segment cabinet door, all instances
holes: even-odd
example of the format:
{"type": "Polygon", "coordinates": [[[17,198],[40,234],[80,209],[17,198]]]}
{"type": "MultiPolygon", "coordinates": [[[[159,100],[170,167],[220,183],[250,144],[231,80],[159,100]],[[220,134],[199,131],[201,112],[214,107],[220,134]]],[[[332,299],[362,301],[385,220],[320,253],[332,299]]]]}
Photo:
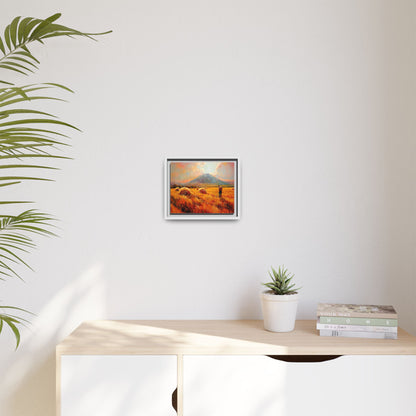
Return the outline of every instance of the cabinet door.
{"type": "Polygon", "coordinates": [[[283,399],[285,383],[285,364],[263,356],[183,356],[183,404],[184,416],[271,416],[284,415],[283,399]]]}
{"type": "Polygon", "coordinates": [[[262,356],[185,356],[184,361],[184,416],[228,416],[232,415],[245,416],[301,416],[308,415],[331,416],[369,415],[388,416],[396,414],[402,416],[416,416],[416,400],[414,400],[414,389],[416,373],[416,356],[344,356],[329,361],[314,363],[305,362],[289,363],[262,356]]]}
{"type": "Polygon", "coordinates": [[[61,416],[173,416],[177,414],[172,406],[172,395],[177,385],[177,356],[89,356],[63,355],[61,359],[61,416]]]}
{"type": "Polygon", "coordinates": [[[309,414],[311,410],[322,416],[334,416],[368,415],[387,416],[397,415],[404,416],[416,416],[416,402],[414,398],[414,388],[416,377],[416,356],[343,356],[331,361],[319,363],[288,363],[286,398],[287,416],[309,414]],[[297,385],[301,390],[301,394],[297,389],[297,385]]]}

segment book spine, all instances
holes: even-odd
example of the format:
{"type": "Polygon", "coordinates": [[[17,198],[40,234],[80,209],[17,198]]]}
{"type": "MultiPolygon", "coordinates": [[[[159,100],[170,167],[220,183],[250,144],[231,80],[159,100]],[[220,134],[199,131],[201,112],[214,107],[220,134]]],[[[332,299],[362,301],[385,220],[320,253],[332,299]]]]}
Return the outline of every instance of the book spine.
{"type": "Polygon", "coordinates": [[[397,319],[388,319],[374,318],[340,317],[324,316],[320,316],[318,320],[320,324],[348,325],[373,326],[393,327],[397,327],[398,323],[397,319]]]}
{"type": "MultiPolygon", "coordinates": [[[[337,312],[335,311],[333,312],[325,310],[326,311],[320,311],[318,308],[317,312],[317,316],[319,317],[323,316],[332,317],[365,318],[369,318],[369,314],[365,312],[362,313],[358,312],[337,312]]],[[[397,314],[379,313],[371,313],[371,318],[384,319],[393,320],[397,320],[398,316],[397,314]]]]}
{"type": "Polygon", "coordinates": [[[384,339],[397,339],[397,333],[386,333],[376,332],[354,331],[347,331],[325,330],[320,330],[320,336],[329,337],[338,337],[357,338],[361,338],[384,339]]]}
{"type": "Polygon", "coordinates": [[[391,333],[397,333],[397,327],[379,326],[352,325],[325,324],[317,323],[317,329],[322,330],[348,331],[361,331],[370,332],[391,333]]]}

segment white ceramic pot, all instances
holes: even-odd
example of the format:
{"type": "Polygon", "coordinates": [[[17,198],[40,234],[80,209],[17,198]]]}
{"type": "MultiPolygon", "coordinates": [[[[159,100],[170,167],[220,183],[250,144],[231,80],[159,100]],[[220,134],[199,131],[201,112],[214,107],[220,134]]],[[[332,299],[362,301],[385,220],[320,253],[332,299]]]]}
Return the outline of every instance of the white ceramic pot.
{"type": "Polygon", "coordinates": [[[298,293],[287,295],[276,295],[270,291],[261,292],[262,307],[264,322],[264,328],[269,331],[276,332],[289,332],[293,330],[295,325],[298,300],[298,293]]]}

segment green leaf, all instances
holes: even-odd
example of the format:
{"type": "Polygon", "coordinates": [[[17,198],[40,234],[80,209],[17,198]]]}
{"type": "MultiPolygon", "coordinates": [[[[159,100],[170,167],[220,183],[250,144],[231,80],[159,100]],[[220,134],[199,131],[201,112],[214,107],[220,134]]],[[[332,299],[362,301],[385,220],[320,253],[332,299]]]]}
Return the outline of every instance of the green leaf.
{"type": "Polygon", "coordinates": [[[7,46],[10,51],[12,50],[10,38],[10,25],[8,25],[5,30],[4,34],[4,38],[7,46]]]}
{"type": "Polygon", "coordinates": [[[61,84],[55,83],[45,83],[42,85],[46,85],[56,87],[67,91],[71,93],[73,93],[75,92],[71,89],[61,84]]]}
{"type": "Polygon", "coordinates": [[[27,124],[52,124],[64,126],[80,131],[82,131],[80,129],[68,123],[57,120],[45,119],[26,119],[24,120],[19,120],[1,123],[0,124],[0,128],[9,126],[27,124]]]}
{"type": "Polygon", "coordinates": [[[295,288],[295,284],[290,284],[294,274],[290,274],[287,269],[283,266],[279,266],[278,271],[271,267],[271,271],[268,271],[270,277],[272,281],[268,283],[262,283],[266,286],[272,290],[276,295],[292,294],[299,290],[298,288],[295,288]]]}
{"type": "Polygon", "coordinates": [[[18,23],[21,17],[19,16],[15,18],[14,18],[11,24],[10,25],[10,38],[12,43],[14,47],[16,47],[18,38],[17,33],[17,31],[18,23]]]}
{"type": "Polygon", "coordinates": [[[30,37],[30,39],[37,40],[37,35],[41,30],[49,25],[53,22],[57,20],[62,15],[59,13],[57,13],[43,20],[33,31],[30,37]]]}
{"type": "Polygon", "coordinates": [[[10,58],[9,60],[8,58],[7,63],[0,63],[0,67],[8,69],[13,68],[17,69],[18,68],[22,70],[23,71],[22,73],[26,74],[26,72],[34,72],[32,69],[13,61],[10,58]]]}
{"type": "Polygon", "coordinates": [[[5,56],[6,54],[6,52],[4,44],[2,38],[1,40],[1,35],[0,38],[0,49],[5,56]]]}
{"type": "Polygon", "coordinates": [[[18,26],[18,42],[19,44],[23,42],[24,34],[25,29],[27,25],[32,19],[31,17],[26,17],[20,21],[20,23],[18,26]]]}
{"type": "Polygon", "coordinates": [[[52,179],[42,178],[27,176],[2,176],[4,177],[0,177],[0,181],[19,180],[17,181],[25,180],[29,180],[48,181],[53,181],[52,179]]]}
{"type": "Polygon", "coordinates": [[[0,310],[2,310],[5,312],[0,313],[0,334],[4,327],[4,322],[10,328],[14,335],[16,340],[16,350],[20,344],[21,338],[20,331],[17,325],[24,325],[24,326],[30,322],[26,319],[13,313],[8,312],[15,312],[26,313],[32,315],[34,315],[24,309],[16,307],[10,306],[0,306],[0,310]]]}
{"type": "Polygon", "coordinates": [[[58,168],[48,166],[40,165],[33,165],[15,164],[10,164],[8,165],[0,165],[0,169],[4,169],[25,168],[44,169],[47,169],[58,170],[58,168]]]}
{"type": "MultiPolygon", "coordinates": [[[[33,154],[19,154],[18,157],[19,159],[28,158],[44,158],[59,159],[63,159],[67,160],[72,159],[72,158],[64,156],[60,156],[51,154],[37,154],[31,153],[33,154]]],[[[0,160],[5,159],[15,158],[18,156],[14,155],[0,155],[0,160]]],[[[58,169],[60,168],[55,168],[58,169]]]]}
{"type": "Polygon", "coordinates": [[[19,184],[22,182],[18,181],[13,181],[15,182],[9,182],[1,184],[0,183],[0,187],[10,186],[12,185],[19,184]]]}
{"type": "Polygon", "coordinates": [[[0,67],[4,69],[8,69],[12,71],[17,72],[21,74],[26,75],[26,73],[18,69],[13,66],[5,64],[0,63],[0,67]]]}
{"type": "Polygon", "coordinates": [[[32,20],[26,24],[26,25],[23,31],[22,39],[21,43],[28,42],[30,39],[30,35],[33,29],[41,23],[42,21],[41,19],[31,18],[32,20]]]}
{"type": "MultiPolygon", "coordinates": [[[[35,58],[28,50],[27,52],[24,48],[24,50],[17,50],[12,54],[15,55],[19,55],[27,57],[29,59],[34,61],[38,64],[40,64],[40,61],[35,58]]],[[[23,46],[22,47],[23,49],[23,46]]]]}
{"type": "Polygon", "coordinates": [[[0,201],[0,205],[4,205],[17,204],[26,204],[33,203],[33,201],[0,201]]]}
{"type": "Polygon", "coordinates": [[[0,117],[3,117],[18,114],[33,114],[42,115],[55,118],[55,116],[49,113],[47,113],[42,111],[26,109],[12,109],[8,110],[0,111],[0,117]]]}
{"type": "Polygon", "coordinates": [[[11,318],[4,318],[2,319],[6,322],[13,332],[15,336],[16,340],[16,349],[17,349],[20,343],[21,338],[19,329],[16,326],[12,321],[11,318]]]}
{"type": "Polygon", "coordinates": [[[8,58],[8,62],[13,61],[19,61],[31,66],[35,69],[38,69],[38,66],[29,60],[15,54],[14,56],[11,56],[8,58]]]}

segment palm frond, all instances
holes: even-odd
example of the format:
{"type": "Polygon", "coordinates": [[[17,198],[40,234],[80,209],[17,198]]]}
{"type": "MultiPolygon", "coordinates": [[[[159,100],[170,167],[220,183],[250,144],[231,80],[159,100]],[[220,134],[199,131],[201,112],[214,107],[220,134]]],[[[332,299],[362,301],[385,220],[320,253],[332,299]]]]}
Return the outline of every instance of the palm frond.
{"type": "MultiPolygon", "coordinates": [[[[59,12],[45,19],[41,19],[30,17],[23,18],[20,16],[16,17],[5,29],[3,37],[0,36],[0,51],[3,55],[0,59],[0,67],[13,72],[25,75],[32,73],[37,69],[40,62],[31,52],[28,47],[30,43],[35,42],[45,43],[43,41],[50,38],[63,36],[72,37],[85,37],[94,40],[94,36],[110,33],[110,31],[99,33],[90,33],[82,32],[72,28],[55,23],[61,16],[59,12]]],[[[0,81],[4,83],[8,83],[8,81],[0,81]]]]}
{"type": "Polygon", "coordinates": [[[26,325],[30,323],[28,320],[20,316],[22,312],[24,313],[34,315],[29,312],[21,308],[10,306],[0,306],[0,334],[4,328],[4,324],[6,324],[14,334],[16,341],[16,350],[20,343],[21,338],[20,331],[18,325],[26,325]],[[15,313],[9,313],[9,311],[13,311],[15,313]]]}
{"type": "MultiPolygon", "coordinates": [[[[0,170],[9,169],[31,169],[35,171],[45,171],[57,169],[49,163],[42,164],[36,163],[27,163],[27,158],[43,158],[50,162],[57,159],[65,159],[66,157],[56,153],[57,146],[68,146],[65,140],[68,136],[57,130],[62,128],[78,130],[78,128],[68,123],[58,120],[56,116],[50,113],[30,108],[14,108],[14,104],[23,102],[29,104],[34,100],[53,100],[57,98],[50,95],[39,95],[40,90],[61,89],[72,92],[69,88],[58,84],[42,84],[36,85],[32,84],[21,87],[14,87],[0,88],[0,162],[13,157],[18,163],[0,164],[0,170]]],[[[49,181],[44,176],[0,175],[0,187],[14,185],[28,180],[49,181]]]]}
{"type": "Polygon", "coordinates": [[[3,266],[3,279],[7,277],[16,277],[21,278],[16,269],[16,265],[24,265],[30,269],[30,267],[23,259],[20,253],[27,253],[29,249],[37,247],[33,238],[34,235],[55,236],[51,229],[53,225],[54,218],[47,214],[42,213],[35,210],[27,210],[16,216],[10,215],[0,215],[0,270],[3,266]]]}

